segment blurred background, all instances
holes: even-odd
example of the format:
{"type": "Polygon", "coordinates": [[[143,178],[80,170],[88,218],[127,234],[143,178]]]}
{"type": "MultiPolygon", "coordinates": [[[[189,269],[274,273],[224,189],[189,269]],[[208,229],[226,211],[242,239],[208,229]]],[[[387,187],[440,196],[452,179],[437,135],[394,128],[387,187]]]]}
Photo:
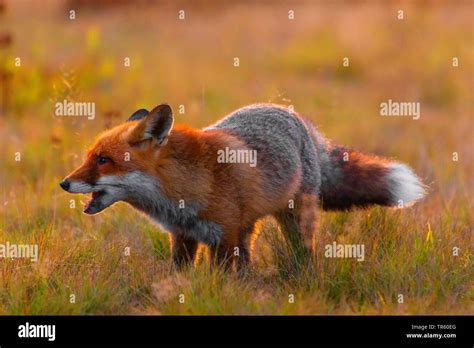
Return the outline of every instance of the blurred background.
{"type": "MultiPolygon", "coordinates": [[[[455,306],[473,295],[471,265],[473,193],[473,1],[418,1],[176,1],[52,1],[1,0],[0,5],[0,62],[1,106],[0,110],[1,208],[0,240],[38,242],[42,256],[39,264],[3,263],[0,296],[0,312],[7,313],[233,313],[279,313],[411,313],[466,310],[466,306],[455,306]],[[202,304],[189,308],[163,305],[177,286],[196,290],[200,280],[190,283],[178,278],[156,281],[157,274],[168,269],[167,239],[123,203],[96,217],[83,217],[79,199],[60,191],[58,181],[81,162],[86,148],[98,132],[124,121],[136,108],[150,108],[164,101],[172,104],[177,122],[203,128],[238,107],[257,102],[272,102],[290,106],[309,119],[332,141],[409,163],[430,187],[430,196],[413,210],[402,214],[375,210],[375,217],[367,212],[327,214],[322,223],[323,234],[331,241],[337,238],[386,243],[388,265],[375,258],[362,265],[343,266],[321,262],[322,271],[329,277],[338,274],[348,282],[325,282],[323,277],[307,294],[317,306],[281,307],[275,298],[286,297],[286,284],[250,300],[242,285],[231,284],[222,291],[245,294],[233,304],[225,302],[210,308],[202,304]],[[380,117],[380,103],[389,100],[421,103],[421,117],[380,117]],[[55,116],[55,103],[64,101],[95,102],[96,118],[55,116]],[[396,306],[396,296],[402,287],[416,299],[409,308],[396,306]],[[67,307],[68,293],[82,293],[82,306],[67,307]],[[124,265],[121,249],[130,244],[136,258],[124,265]],[[361,227],[375,224],[378,237],[357,234],[361,227]],[[413,274],[423,264],[421,278],[399,278],[396,273],[413,274]],[[375,275],[367,288],[353,276],[360,271],[361,279],[375,275]],[[449,254],[455,245],[461,248],[461,257],[453,261],[449,254]],[[423,249],[430,234],[438,244],[432,249],[423,249]]],[[[270,285],[279,263],[264,260],[270,249],[263,241],[257,244],[257,260],[261,274],[268,274],[270,285]]],[[[249,286],[265,288],[259,280],[249,286]]]]}

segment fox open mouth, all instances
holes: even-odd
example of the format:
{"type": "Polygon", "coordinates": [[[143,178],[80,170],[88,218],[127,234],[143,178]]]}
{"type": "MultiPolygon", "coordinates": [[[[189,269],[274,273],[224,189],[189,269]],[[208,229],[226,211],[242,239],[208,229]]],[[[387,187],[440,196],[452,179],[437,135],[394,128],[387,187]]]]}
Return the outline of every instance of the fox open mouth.
{"type": "Polygon", "coordinates": [[[93,214],[98,212],[102,209],[100,209],[101,205],[102,205],[100,199],[104,196],[106,192],[103,190],[99,190],[101,191],[96,191],[91,193],[91,199],[85,203],[84,207],[83,212],[89,214],[93,214]]]}

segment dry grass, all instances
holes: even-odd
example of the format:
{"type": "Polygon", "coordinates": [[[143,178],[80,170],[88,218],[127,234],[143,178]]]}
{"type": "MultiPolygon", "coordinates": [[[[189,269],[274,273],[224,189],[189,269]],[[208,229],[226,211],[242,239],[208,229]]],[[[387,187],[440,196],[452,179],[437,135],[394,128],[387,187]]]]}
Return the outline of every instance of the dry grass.
{"type": "Polygon", "coordinates": [[[8,1],[3,28],[14,34],[12,47],[0,50],[1,68],[12,72],[10,109],[0,117],[1,195],[0,243],[38,243],[40,252],[39,262],[0,259],[0,314],[453,314],[473,312],[472,229],[473,193],[472,92],[473,88],[472,3],[415,6],[394,3],[382,8],[374,2],[352,5],[307,2],[251,5],[245,1],[226,7],[207,0],[206,11],[197,6],[121,7],[98,11],[79,10],[75,22],[67,19],[68,9],[51,2],[31,4],[25,1],[8,1]],[[344,144],[410,163],[431,187],[426,200],[408,210],[398,211],[376,208],[348,213],[323,213],[316,262],[313,267],[297,264],[271,220],[265,221],[256,246],[253,270],[243,279],[216,271],[210,272],[203,263],[180,274],[171,270],[167,237],[125,204],[118,204],[96,217],[82,215],[78,197],[61,192],[57,182],[80,162],[85,148],[100,130],[120,122],[138,107],[150,107],[163,101],[187,107],[185,114],[176,114],[177,121],[201,128],[235,108],[253,102],[268,101],[294,105],[296,110],[314,121],[329,138],[344,144]],[[388,99],[421,102],[421,120],[379,117],[379,103],[388,99]],[[65,99],[96,102],[96,120],[53,116],[55,102],[65,99]],[[365,244],[365,261],[323,258],[323,246],[336,240],[341,243],[365,244]],[[186,8],[186,21],[177,21],[177,9],[186,8]],[[396,10],[405,8],[405,21],[396,20],[396,10]],[[287,20],[288,9],[295,9],[296,20],[287,20]],[[350,57],[350,68],[342,68],[342,57],[350,57]],[[124,68],[123,58],[131,57],[132,67],[124,68]],[[22,67],[13,66],[13,57],[21,57],[22,67]],[[240,68],[233,67],[233,57],[240,57],[240,68]],[[459,57],[460,67],[450,65],[453,57],[459,57]],[[460,247],[459,256],[452,256],[452,247],[460,247]],[[459,153],[459,162],[452,161],[453,152],[459,153]],[[124,256],[124,247],[130,247],[131,256],[124,256]],[[397,303],[399,293],[404,295],[404,304],[397,303]],[[21,152],[21,161],[15,161],[15,152],[21,152]],[[70,294],[76,294],[76,303],[70,303],[70,294]],[[288,302],[290,293],[295,296],[295,303],[288,302]],[[70,200],[75,200],[76,208],[70,209],[70,200]]]}

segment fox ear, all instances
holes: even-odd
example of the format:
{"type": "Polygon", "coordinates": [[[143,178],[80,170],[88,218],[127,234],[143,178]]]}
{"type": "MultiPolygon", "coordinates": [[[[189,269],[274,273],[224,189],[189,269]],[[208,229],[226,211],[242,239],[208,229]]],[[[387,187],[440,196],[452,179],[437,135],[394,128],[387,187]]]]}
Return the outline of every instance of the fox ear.
{"type": "Polygon", "coordinates": [[[138,120],[139,120],[147,116],[149,112],[148,110],[144,109],[140,109],[136,111],[127,119],[127,122],[138,120]]]}
{"type": "Polygon", "coordinates": [[[162,143],[169,134],[173,126],[174,121],[171,107],[167,104],[161,104],[153,109],[148,115],[144,121],[146,125],[144,131],[143,135],[144,139],[153,138],[160,144],[162,143]]]}
{"type": "Polygon", "coordinates": [[[161,104],[149,112],[134,129],[131,134],[129,140],[132,143],[138,143],[145,140],[154,139],[159,144],[163,144],[170,132],[173,126],[173,116],[171,107],[167,104],[161,104]]]}

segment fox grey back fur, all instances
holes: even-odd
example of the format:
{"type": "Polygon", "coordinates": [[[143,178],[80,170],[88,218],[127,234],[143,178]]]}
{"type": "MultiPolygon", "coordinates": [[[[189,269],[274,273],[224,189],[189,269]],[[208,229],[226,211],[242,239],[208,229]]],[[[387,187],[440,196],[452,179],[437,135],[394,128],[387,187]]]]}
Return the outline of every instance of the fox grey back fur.
{"type": "Polygon", "coordinates": [[[207,128],[207,130],[218,129],[231,133],[244,140],[251,149],[257,150],[259,167],[265,175],[265,189],[277,198],[285,185],[298,168],[302,168],[303,182],[300,192],[317,193],[323,209],[348,209],[354,206],[366,206],[372,204],[391,206],[407,206],[424,196],[425,187],[409,167],[404,164],[373,156],[332,144],[321,135],[309,121],[286,108],[271,104],[256,104],[241,108],[233,112],[217,123],[207,128]]]}
{"type": "Polygon", "coordinates": [[[257,151],[258,165],[265,177],[266,190],[277,197],[284,189],[286,184],[295,173],[298,168],[302,168],[303,178],[303,190],[320,194],[321,180],[321,162],[318,148],[324,151],[320,144],[316,144],[314,140],[318,136],[311,124],[287,109],[273,105],[257,104],[238,109],[208,129],[220,129],[235,135],[244,140],[250,148],[257,151]],[[311,137],[314,132],[314,139],[311,137]]]}

